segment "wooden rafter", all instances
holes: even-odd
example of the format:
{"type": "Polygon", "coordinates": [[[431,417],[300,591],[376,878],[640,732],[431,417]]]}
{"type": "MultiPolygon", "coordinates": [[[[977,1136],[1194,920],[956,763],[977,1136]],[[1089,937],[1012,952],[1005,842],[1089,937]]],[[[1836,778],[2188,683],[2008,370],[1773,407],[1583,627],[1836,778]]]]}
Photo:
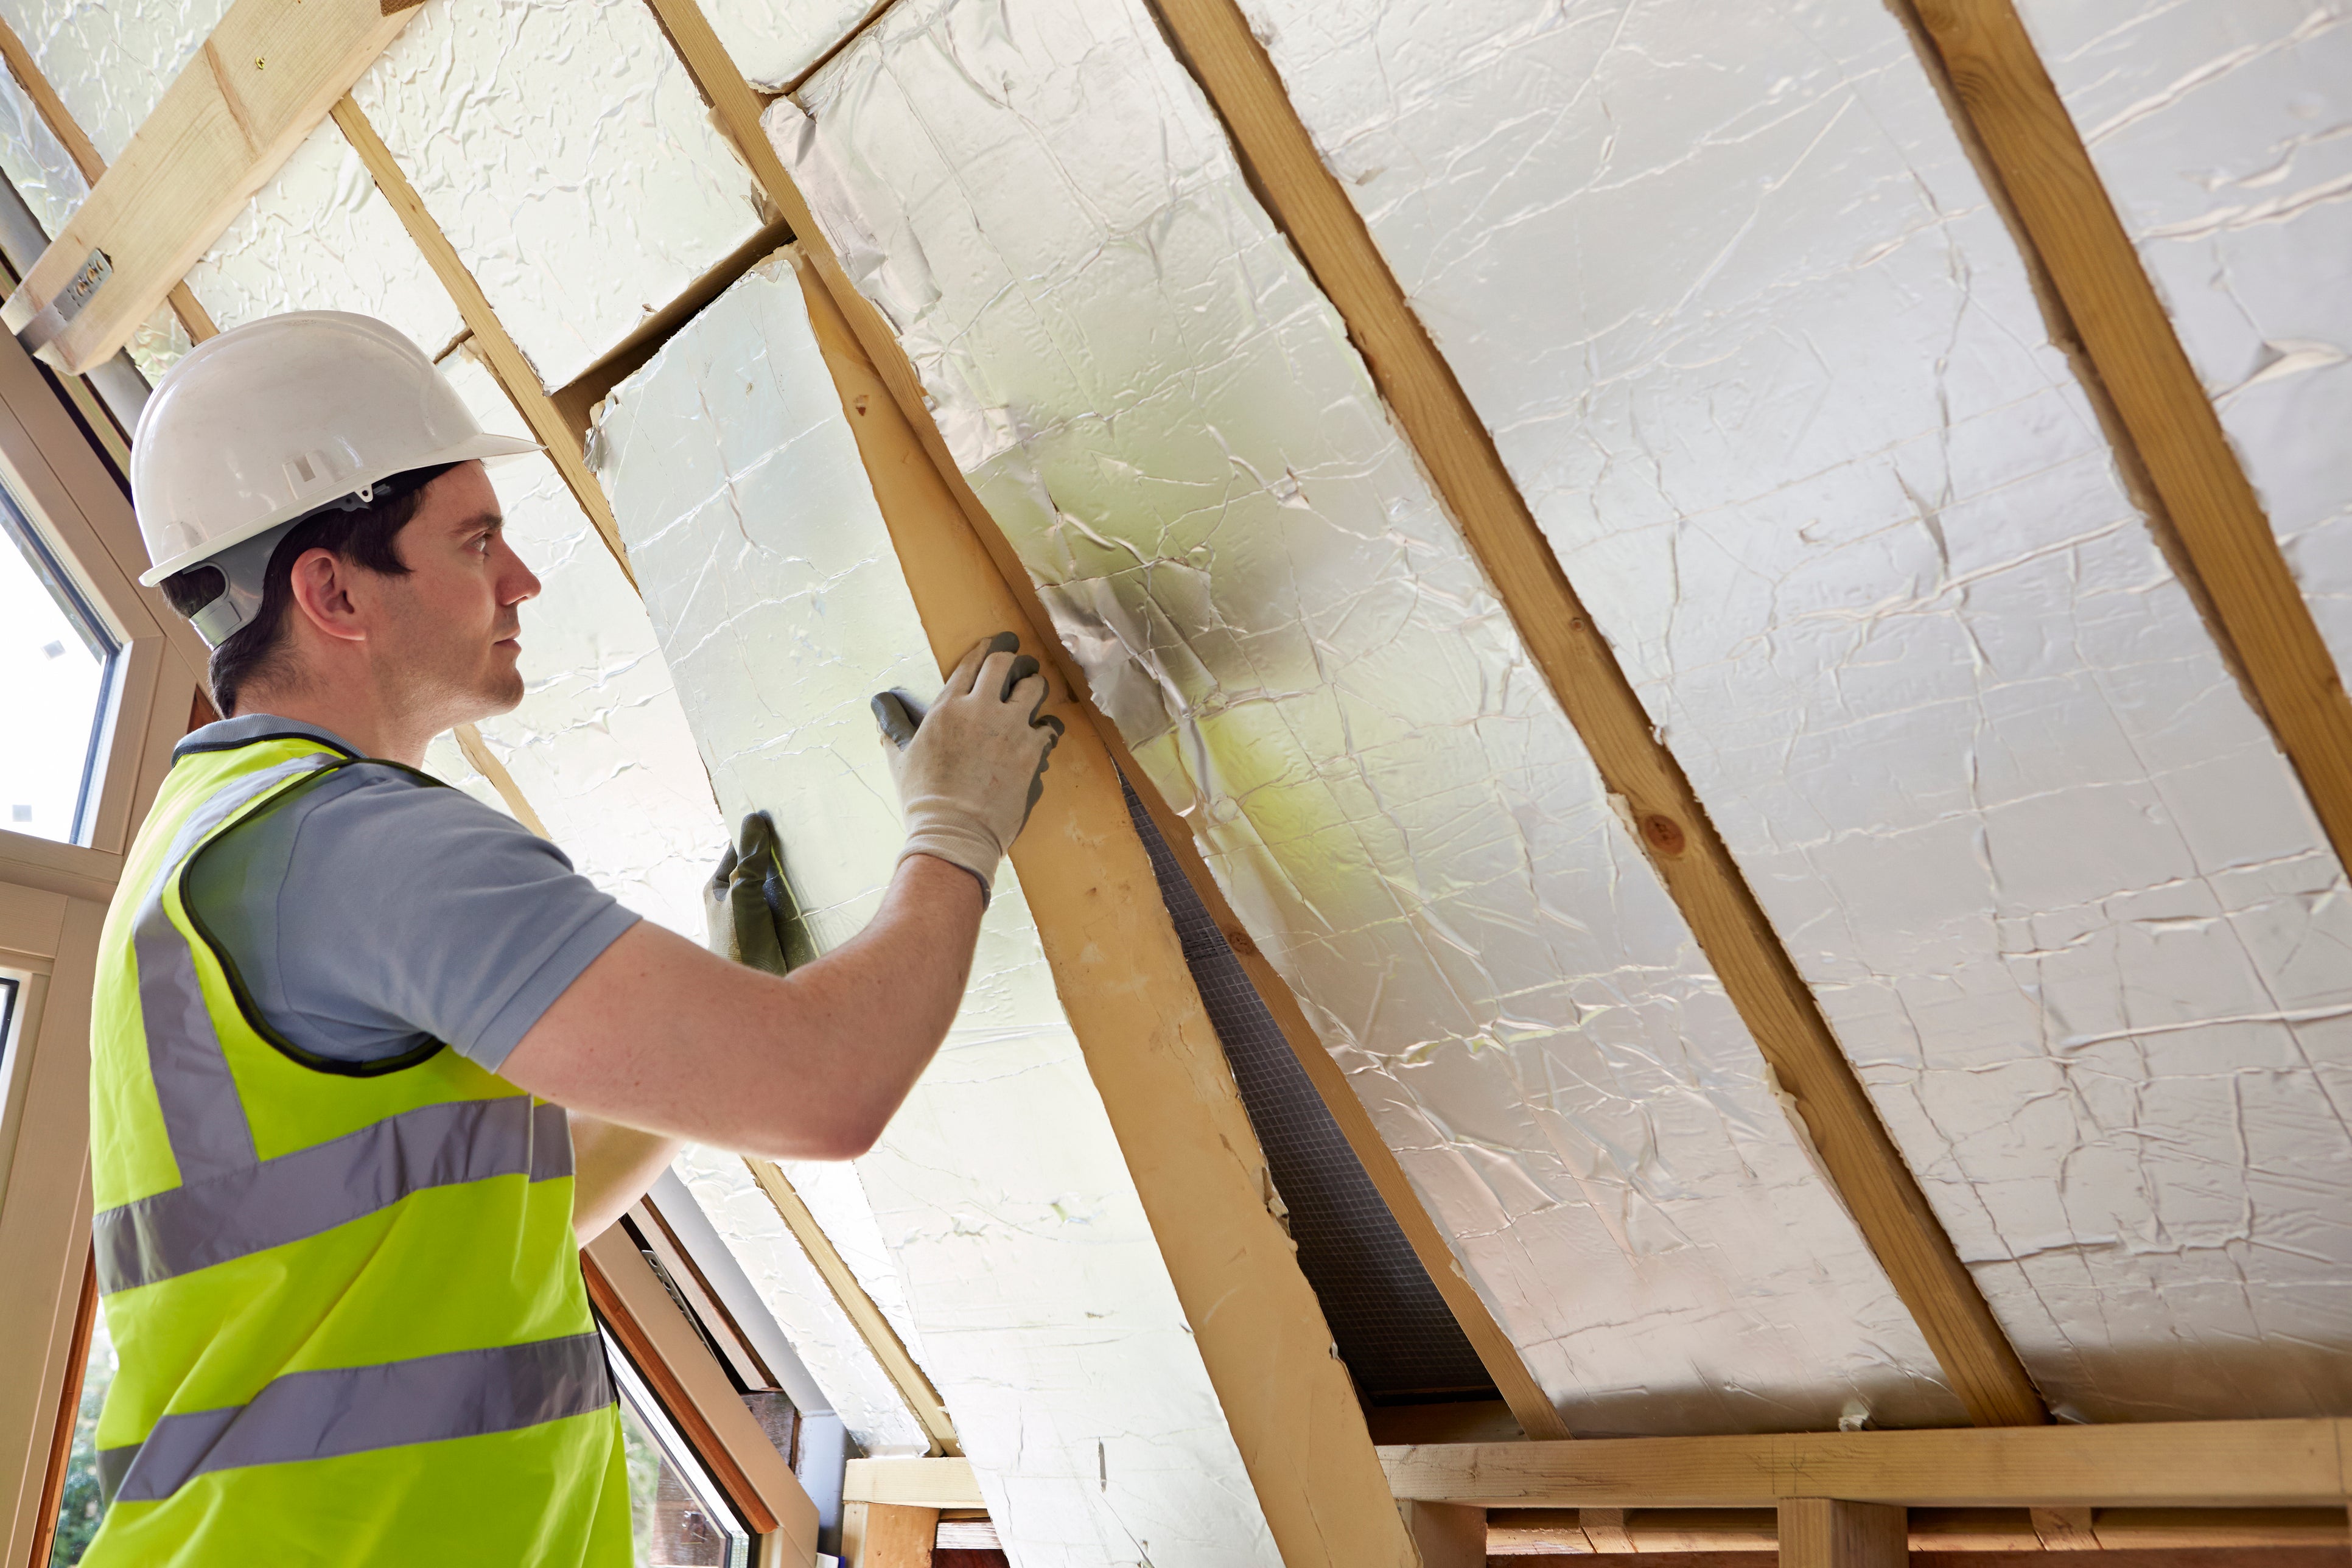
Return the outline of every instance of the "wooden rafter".
{"type": "MultiPolygon", "coordinates": [[[[71,157],[87,184],[95,187],[106,173],[106,163],[34,61],[29,51],[5,18],[0,18],[0,58],[31,101],[43,122],[71,157]]],[[[175,279],[164,297],[193,342],[215,335],[217,327],[183,279],[175,279]]]]}
{"type": "Polygon", "coordinates": [[[1919,1507],[2022,1509],[2085,1507],[2249,1508],[2341,1507],[2352,1483],[2352,1421],[2307,1420],[2246,1421],[1594,1440],[1568,1445],[1493,1444],[1383,1447],[1381,1456],[1398,1497],[1501,1508],[1742,1509],[1776,1507],[1786,1499],[1812,1497],[1919,1507]]]}
{"type": "MultiPolygon", "coordinates": [[[[1203,862],[1188,824],[1172,811],[1132,758],[1115,727],[1091,702],[1084,674],[1055,637],[1038,646],[1081,701],[1092,729],[1145,805],[1180,866],[1245,970],[1298,1060],[1524,1431],[1533,1438],[1566,1437],[1566,1426],[1460,1266],[1369,1113],[1309,1025],[1296,996],[1253,942],[1203,862]]],[[[873,372],[908,425],[1031,626],[1047,629],[1053,625],[1024,566],[945,447],[916,373],[887,323],[850,281],[759,124],[763,103],[734,66],[695,0],[647,0],[712,108],[715,116],[796,235],[814,279],[845,317],[873,372]]]]}
{"type": "Polygon", "coordinates": [[[171,85],[118,158],[96,178],[88,196],[0,310],[0,318],[48,361],[73,374],[84,373],[117,353],[302,142],[412,18],[414,3],[387,15],[370,0],[320,0],[292,7],[275,0],[236,0],[171,85]]]}
{"type": "MultiPolygon", "coordinates": [[[[1070,724],[1045,777],[1045,795],[1011,853],[1066,1015],[1081,1048],[1274,1541],[1289,1568],[1408,1568],[1413,1551],[1392,1510],[1360,1408],[1289,1239],[1265,1205],[1264,1159],[1125,805],[1109,753],[1064,687],[1046,704],[1070,724]]],[[[793,250],[812,323],[940,671],[979,639],[1010,628],[1032,649],[1052,646],[1050,624],[1025,613],[816,272],[809,255],[793,250]]]]}
{"type": "Polygon", "coordinates": [[[2209,609],[2209,626],[2234,660],[2311,800],[2340,861],[2352,866],[2352,702],[2264,513],[2081,140],[2011,0],[1912,0],[1911,7],[1933,46],[1969,130],[1988,156],[2026,249],[2056,296],[2128,447],[2127,458],[2147,479],[2178,548],[2173,553],[2209,609]]]}
{"type": "Polygon", "coordinates": [[[773,1162],[751,1156],[745,1164],[929,1440],[933,1455],[961,1456],[961,1444],[950,1415],[934,1386],[780,1168],[773,1162]]]}
{"type": "Polygon", "coordinates": [[[546,393],[536,373],[495,313],[481,289],[380,136],[352,99],[345,95],[332,106],[331,115],[458,310],[482,359],[540,442],[633,587],[635,582],[607,499],[586,466],[581,441],[546,393]]]}
{"type": "Polygon", "coordinates": [[[1234,0],[1153,0],[1166,29],[1223,119],[1246,171],[1343,319],[1388,404],[1612,793],[1626,800],[1646,851],[1783,1089],[1793,1096],[1829,1175],[1969,1414],[1979,1425],[2025,1425],[2047,1419],[2037,1393],[1853,1072],[1812,994],[1599,630],[1585,611],[1474,408],[1412,309],[1345,191],[1323,163],[1269,59],[1234,0]]]}

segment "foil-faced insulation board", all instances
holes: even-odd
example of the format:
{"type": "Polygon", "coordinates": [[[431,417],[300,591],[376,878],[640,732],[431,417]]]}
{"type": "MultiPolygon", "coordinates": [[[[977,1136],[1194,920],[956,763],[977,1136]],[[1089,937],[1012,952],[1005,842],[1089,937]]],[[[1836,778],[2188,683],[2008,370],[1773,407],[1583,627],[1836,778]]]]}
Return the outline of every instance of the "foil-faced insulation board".
{"type": "Polygon", "coordinates": [[[1864,1408],[1889,1424],[1937,1424],[1959,1415],[1916,1330],[1793,1133],[1743,1027],[1382,406],[1339,321],[1249,192],[1213,113],[1133,0],[901,0],[766,120],[827,235],[913,358],[953,454],[1040,586],[1062,636],[1146,773],[1184,814],[1240,920],[1297,993],[1531,1372],[1581,1431],[1821,1427],[1864,1408]]]}
{"type": "Polygon", "coordinates": [[[701,0],[701,8],[734,64],[755,89],[770,94],[789,90],[831,50],[856,31],[868,15],[880,7],[877,0],[701,0]]]}
{"type": "MultiPolygon", "coordinates": [[[[491,466],[509,542],[541,581],[540,595],[521,605],[523,700],[515,710],[478,723],[484,742],[581,872],[626,907],[700,943],[706,935],[700,889],[729,838],[644,605],[549,458],[533,453],[491,466]]],[[[488,430],[530,439],[529,430],[485,366],[462,351],[445,359],[442,369],[488,430]]]]}
{"type": "Polygon", "coordinates": [[[762,226],[761,198],[746,166],[715,131],[704,102],[643,0],[572,0],[557,5],[514,0],[427,5],[354,89],[352,93],[506,327],[549,388],[566,383],[744,243],[762,226]]]}
{"type": "Polygon", "coordinates": [[[458,310],[339,127],[331,119],[313,130],[186,277],[187,286],[223,331],[269,315],[298,310],[341,310],[373,316],[399,329],[429,354],[440,353],[465,328],[458,310]]]}
{"type": "Polygon", "coordinates": [[[1122,779],[1130,818],[1143,841],[1192,978],[1223,1047],[1263,1152],[1298,1264],[1317,1296],[1339,1353],[1361,1395],[1375,1403],[1484,1400],[1498,1397],[1487,1372],[1242,965],[1133,789],[1122,779]]]}
{"type": "Polygon", "coordinates": [[[88,184],[65,147],[51,132],[29,97],[10,74],[0,69],[0,167],[46,235],[53,237],[63,228],[88,194],[88,184]]]}
{"type": "Polygon", "coordinates": [[[34,65],[102,158],[110,163],[119,156],[184,67],[195,58],[230,5],[230,0],[112,0],[101,5],[84,0],[0,0],[0,15],[26,47],[34,65]]]}
{"type": "Polygon", "coordinates": [[[2075,0],[2023,0],[2018,9],[2086,143],[2095,166],[2255,487],[2340,670],[2352,668],[2352,6],[2340,0],[2236,0],[2225,5],[2147,0],[2125,5],[2075,0]]]}
{"type": "MultiPolygon", "coordinates": [[[[985,919],[969,994],[947,1044],[856,1174],[898,1277],[929,1374],[948,1405],[1013,1562],[1027,1567],[1182,1562],[1275,1565],[1273,1544],[1077,1043],[1070,1033],[1018,884],[1007,869],[985,919]]],[[[878,688],[936,689],[936,668],[786,257],[754,268],[614,391],[600,414],[593,460],[609,493],[704,759],[730,820],[757,806],[774,812],[793,879],[821,948],[861,930],[891,875],[902,831],[866,701],[878,688]]],[[[727,1226],[698,1168],[688,1177],[717,1224],[727,1226]]]]}
{"type": "MultiPolygon", "coordinates": [[[[2008,1333],[2060,1413],[2101,1420],[2327,1414],[2352,1401],[2343,1326],[2352,1307],[2352,900],[2304,797],[2123,490],[2099,429],[1903,27],[1884,7],[1769,4],[1733,8],[1517,0],[1478,7],[1244,0],[1302,117],[1475,405],[1565,566],[1740,863],[2008,1333]]],[[[2206,311],[2238,265],[2286,237],[2215,213],[2324,186],[2293,125],[2340,168],[2333,98],[2294,97],[2307,69],[2278,47],[2246,68],[2273,87],[2258,131],[2223,125],[2242,89],[2225,85],[2170,145],[2168,218],[2213,229],[2210,242],[2177,247],[2206,311]]],[[[2086,51],[2145,15],[2150,37],[2222,22],[2215,6],[2070,14],[2086,51]]],[[[2123,147],[2135,126],[2098,127],[2183,89],[2189,68],[2082,110],[2099,144],[2123,147]]],[[[2308,201],[2296,245],[2318,267],[2345,209],[2308,201]]],[[[2258,374],[2262,352],[2242,321],[2229,378],[2258,374]]],[[[2334,427],[2305,460],[2343,476],[2334,427]]]]}

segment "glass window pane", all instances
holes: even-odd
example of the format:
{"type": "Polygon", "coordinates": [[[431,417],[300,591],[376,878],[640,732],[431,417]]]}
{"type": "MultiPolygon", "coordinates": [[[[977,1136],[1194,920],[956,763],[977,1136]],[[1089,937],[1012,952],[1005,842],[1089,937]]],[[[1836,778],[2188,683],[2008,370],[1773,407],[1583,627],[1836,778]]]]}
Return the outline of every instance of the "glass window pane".
{"type": "Polygon", "coordinates": [[[100,1525],[103,1511],[96,1459],[95,1436],[100,1407],[116,1370],[116,1358],[101,1311],[94,1311],[89,1356],[85,1367],[66,1475],[61,1490],[57,1527],[49,1559],[50,1568],[67,1568],[79,1562],[100,1525]]]}
{"type": "Polygon", "coordinates": [[[608,1338],[607,1352],[622,1394],[621,1405],[630,1489],[636,1568],[748,1568],[752,1542],[749,1532],[623,1353],[608,1338]]]}
{"type": "Polygon", "coordinates": [[[9,539],[0,550],[0,689],[10,693],[9,745],[0,748],[0,828],[55,840],[75,841],[96,779],[96,752],[117,646],[10,497],[0,490],[0,529],[9,539]]]}

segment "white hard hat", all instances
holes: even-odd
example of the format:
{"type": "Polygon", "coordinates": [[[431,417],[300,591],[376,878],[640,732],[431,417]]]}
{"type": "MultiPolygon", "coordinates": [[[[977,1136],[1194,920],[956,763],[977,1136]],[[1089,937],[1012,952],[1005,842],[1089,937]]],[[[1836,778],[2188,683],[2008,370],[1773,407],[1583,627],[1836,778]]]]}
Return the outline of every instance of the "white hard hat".
{"type": "Polygon", "coordinates": [[[278,315],[223,332],[192,349],[163,378],[146,402],[133,435],[130,474],[135,511],[152,565],[139,581],[151,586],[183,570],[228,554],[222,588],[243,588],[240,606],[192,616],[213,646],[251,615],[268,555],[259,540],[318,510],[366,504],[378,481],[413,470],[538,451],[534,442],[484,433],[457,393],[414,342],[386,323],[350,312],[302,311],[278,315]]]}

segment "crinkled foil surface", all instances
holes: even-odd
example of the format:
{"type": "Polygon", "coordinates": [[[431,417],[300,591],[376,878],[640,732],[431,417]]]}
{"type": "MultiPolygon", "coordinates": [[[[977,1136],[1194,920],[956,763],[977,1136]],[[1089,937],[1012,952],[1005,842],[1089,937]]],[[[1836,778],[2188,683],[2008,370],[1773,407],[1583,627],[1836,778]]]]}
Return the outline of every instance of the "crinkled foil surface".
{"type": "MultiPolygon", "coordinates": [[[[2098,1420],[2332,1413],[2352,1401],[2351,899],[2297,786],[2117,483],[2107,447],[1904,30],[1878,5],[1507,3],[1475,7],[1245,0],[1304,118],[1478,409],[1559,555],[1755,887],[2002,1323],[2060,1411],[2098,1420]]],[[[2156,184],[2215,237],[2178,247],[2205,309],[2229,306],[2238,246],[2284,245],[2287,233],[2211,215],[2325,183],[2290,127],[2309,131],[2317,160],[2346,155],[2295,64],[2273,48],[2261,127],[2226,126],[2241,89],[2220,86],[2156,184]]],[[[2205,28],[2236,6],[2132,7],[2072,7],[2086,50],[2134,29],[2205,28]]],[[[2342,205],[2310,218],[2295,242],[2342,292],[2341,258],[2314,245],[2342,205]]],[[[2341,420],[2309,460],[2343,474],[2341,420]]],[[[2256,372],[2254,335],[2240,321],[2235,378],[2256,372]]],[[[2144,89],[2151,103],[2199,68],[2184,65],[2144,89]]]]}
{"type": "Polygon", "coordinates": [[[876,0],[702,0],[701,8],[732,60],[754,88],[770,94],[789,89],[827,53],[856,29],[865,17],[877,7],[876,0]]]}
{"type": "Polygon", "coordinates": [[[52,133],[29,98],[10,74],[0,70],[0,174],[5,174],[46,234],[52,237],[64,228],[89,189],[68,153],[52,133]]]}
{"type": "MultiPolygon", "coordinates": [[[[1081,1053],[1068,1028],[1017,882],[1005,871],[984,924],[971,988],[947,1045],[856,1175],[887,1251],[927,1370],[947,1402],[1012,1559],[1016,1564],[1276,1563],[1275,1550],[1081,1053]]],[[[748,274],[615,391],[600,415],[595,456],[705,761],[730,820],[757,806],[774,812],[796,889],[821,947],[861,930],[891,875],[902,833],[866,700],[879,688],[936,689],[935,668],[787,258],[776,257],[748,274]]],[[[849,1195],[839,1184],[811,1195],[835,1212],[849,1195]]],[[[854,1227],[833,1219],[846,1251],[859,1249],[854,1227]]]]}
{"type": "Polygon", "coordinates": [[[185,278],[192,291],[222,330],[290,310],[341,310],[373,316],[401,330],[430,355],[441,352],[465,329],[457,310],[340,129],[328,120],[310,134],[185,278]]]}
{"type": "Polygon", "coordinates": [[[191,0],[184,5],[158,0],[0,0],[0,15],[23,42],[35,65],[104,161],[117,159],[181,69],[195,57],[229,6],[230,0],[191,0]]]}
{"type": "Polygon", "coordinates": [[[1384,411],[1337,317],[1247,191],[1214,118],[1138,5],[1064,0],[903,0],[767,121],[850,270],[897,327],[957,458],[1041,586],[1062,634],[1143,766],[1195,828],[1235,910],[1299,994],[1529,1367],[1580,1430],[1767,1429],[1823,1426],[1864,1408],[1895,1425],[1958,1417],[1915,1329],[1794,1137],[1746,1033],[1384,411]]]}
{"type": "MultiPolygon", "coordinates": [[[[489,470],[504,510],[508,541],[542,582],[541,593],[520,607],[524,700],[514,711],[479,721],[483,741],[580,871],[625,905],[699,943],[706,936],[700,889],[729,839],[646,608],[549,458],[531,454],[498,463],[489,470]]],[[[486,367],[462,352],[444,361],[443,370],[488,430],[529,438],[529,431],[486,367]]]]}
{"type": "Polygon", "coordinates": [[[744,165],[712,127],[707,108],[643,0],[569,0],[558,5],[510,0],[427,5],[352,91],[517,343],[551,388],[568,381],[757,232],[761,223],[757,190],[744,165]]]}
{"type": "Polygon", "coordinates": [[[2018,8],[2087,144],[2095,163],[2258,491],[2340,669],[2352,668],[2352,6],[2340,0],[2232,0],[2231,5],[2022,0],[2018,8]]]}

